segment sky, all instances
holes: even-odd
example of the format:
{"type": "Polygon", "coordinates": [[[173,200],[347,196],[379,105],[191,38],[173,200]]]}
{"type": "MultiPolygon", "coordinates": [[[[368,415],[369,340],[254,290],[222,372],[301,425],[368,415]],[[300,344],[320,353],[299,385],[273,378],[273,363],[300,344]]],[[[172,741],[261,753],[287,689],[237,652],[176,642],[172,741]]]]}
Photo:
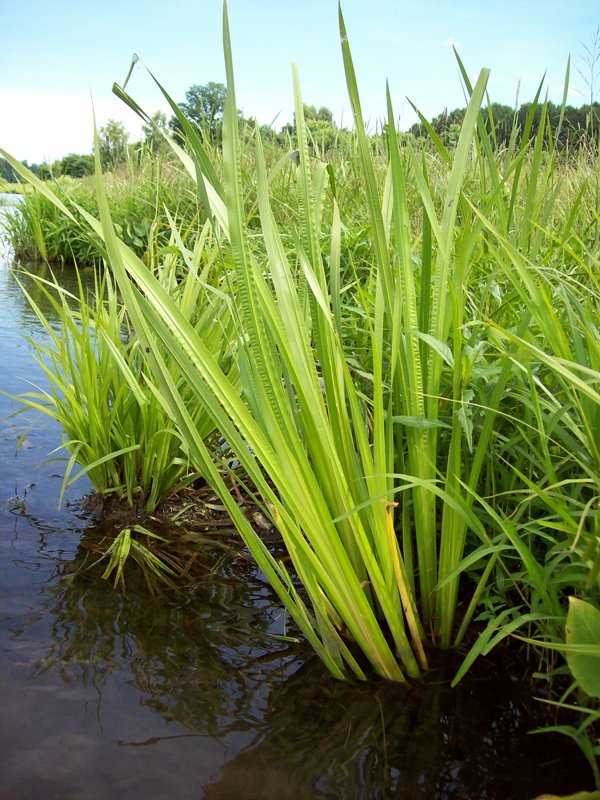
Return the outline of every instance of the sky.
{"type": "MultiPolygon", "coordinates": [[[[141,137],[141,120],[112,94],[112,82],[123,83],[134,52],[141,57],[128,84],[129,93],[150,114],[168,107],[145,68],[150,70],[178,103],[191,85],[225,81],[222,47],[222,0],[0,0],[0,146],[18,159],[33,163],[50,162],[69,153],[88,153],[92,149],[94,117],[99,128],[112,118],[123,122],[133,142],[141,137]]],[[[491,101],[512,105],[531,100],[543,75],[549,99],[561,102],[568,59],[571,55],[569,102],[576,106],[589,101],[589,70],[584,61],[584,45],[590,47],[600,20],[600,2],[593,0],[341,0],[365,116],[372,126],[385,117],[385,87],[387,78],[401,129],[407,129],[416,120],[409,99],[428,118],[466,104],[452,46],[456,47],[474,83],[482,66],[492,69],[488,87],[491,101]]],[[[229,0],[228,5],[235,73],[237,105],[245,115],[279,127],[292,119],[293,97],[290,64],[297,63],[304,102],[332,109],[336,123],[350,127],[352,123],[341,56],[336,0],[229,0]]]]}

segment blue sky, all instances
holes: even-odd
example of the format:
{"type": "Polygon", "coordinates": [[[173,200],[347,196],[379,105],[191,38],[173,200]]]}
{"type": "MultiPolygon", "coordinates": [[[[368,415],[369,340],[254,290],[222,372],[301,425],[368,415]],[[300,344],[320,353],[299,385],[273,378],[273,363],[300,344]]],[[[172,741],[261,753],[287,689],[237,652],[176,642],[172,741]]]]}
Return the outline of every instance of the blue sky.
{"type": "MultiPolygon", "coordinates": [[[[222,1],[213,0],[0,0],[0,147],[29,162],[50,161],[71,152],[90,152],[93,133],[92,100],[99,127],[110,118],[123,121],[135,141],[141,129],[137,118],[111,93],[112,81],[123,81],[135,51],[177,101],[183,101],[190,85],[224,80],[222,49],[222,1]]],[[[586,72],[582,57],[584,43],[589,46],[600,20],[600,4],[595,0],[494,0],[343,0],[342,5],[356,68],[365,117],[374,123],[384,115],[385,82],[388,78],[401,128],[407,128],[414,120],[407,96],[429,117],[465,103],[451,44],[455,44],[473,80],[484,65],[492,69],[489,89],[492,100],[513,105],[518,89],[520,102],[531,99],[545,71],[549,98],[560,102],[568,55],[572,61],[569,101],[577,106],[588,99],[589,91],[577,68],[586,72]]],[[[330,107],[338,123],[351,124],[340,50],[336,0],[229,0],[228,6],[236,75],[237,104],[246,115],[279,125],[292,119],[291,61],[298,65],[304,102],[330,107]]],[[[139,64],[129,85],[130,92],[150,114],[166,105],[139,64]]]]}

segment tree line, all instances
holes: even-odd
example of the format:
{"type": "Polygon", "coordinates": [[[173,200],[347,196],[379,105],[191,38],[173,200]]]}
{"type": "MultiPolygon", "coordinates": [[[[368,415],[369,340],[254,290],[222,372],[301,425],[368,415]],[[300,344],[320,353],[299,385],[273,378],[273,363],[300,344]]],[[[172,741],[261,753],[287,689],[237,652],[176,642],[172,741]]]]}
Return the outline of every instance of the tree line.
{"type": "MultiPolygon", "coordinates": [[[[156,154],[165,146],[163,133],[171,134],[176,138],[183,135],[179,121],[174,115],[169,121],[163,112],[157,111],[142,128],[142,139],[138,142],[129,144],[129,135],[122,122],[110,120],[98,131],[99,153],[103,169],[111,169],[123,162],[136,151],[144,149],[156,154]]],[[[221,83],[210,82],[204,85],[192,85],[185,94],[185,101],[179,104],[186,116],[197,128],[202,138],[218,145],[221,141],[222,122],[226,97],[226,87],[221,83]]],[[[65,175],[77,178],[94,174],[94,157],[90,154],[71,154],[52,163],[32,164],[22,161],[34,174],[43,179],[65,175]]],[[[340,134],[348,134],[345,129],[338,129],[328,108],[304,104],[304,111],[307,127],[314,141],[322,152],[334,144],[340,134]]],[[[286,124],[277,132],[269,125],[260,126],[263,135],[282,144],[288,143],[295,134],[295,124],[286,124]]],[[[0,158],[0,178],[8,182],[19,180],[9,162],[0,158]]],[[[239,115],[240,123],[248,130],[253,130],[256,123],[255,118],[245,118],[240,110],[239,115]]]]}
{"type": "MultiPolygon", "coordinates": [[[[531,131],[537,131],[545,113],[545,141],[549,142],[550,136],[559,149],[576,149],[597,139],[600,131],[600,103],[596,102],[578,107],[557,105],[549,101],[543,104],[524,103],[517,109],[507,105],[493,103],[482,109],[487,130],[495,139],[498,146],[507,147],[513,138],[518,145],[522,131],[527,129],[529,120],[531,131]]],[[[456,143],[467,108],[458,108],[451,111],[446,110],[431,120],[430,125],[446,146],[456,143]]],[[[427,126],[420,122],[410,127],[410,133],[416,137],[429,137],[427,126]]]]}
{"type": "MultiPolygon", "coordinates": [[[[598,137],[600,130],[600,104],[596,101],[580,107],[562,106],[549,102],[534,108],[532,103],[524,103],[517,109],[495,102],[483,110],[487,127],[499,146],[508,146],[512,138],[518,142],[521,132],[527,129],[528,117],[533,116],[531,130],[536,131],[541,121],[543,106],[546,114],[546,140],[552,136],[558,148],[576,148],[598,137]]],[[[121,121],[109,120],[99,131],[99,151],[103,169],[111,169],[126,160],[133,150],[144,148],[155,154],[164,146],[163,131],[176,137],[181,135],[180,123],[174,115],[169,121],[163,112],[158,111],[143,127],[141,142],[129,144],[129,135],[121,121]]],[[[210,82],[203,85],[192,85],[186,92],[186,101],[178,104],[189,120],[196,125],[203,138],[218,145],[221,139],[221,129],[227,89],[222,83],[210,82]]],[[[333,146],[340,137],[349,134],[346,129],[337,127],[328,108],[304,104],[304,115],[309,134],[321,153],[333,146]]],[[[66,175],[78,178],[94,173],[94,155],[71,153],[53,163],[30,164],[26,161],[21,162],[42,179],[66,175]]],[[[445,145],[452,145],[457,141],[466,109],[458,108],[451,111],[446,110],[428,123],[445,145]]],[[[295,134],[295,124],[288,123],[277,132],[269,125],[261,125],[261,131],[264,136],[284,145],[292,141],[295,134]]],[[[18,178],[7,160],[0,159],[0,178],[14,183],[18,178]]],[[[409,134],[417,139],[430,136],[428,127],[421,122],[410,127],[409,134]]],[[[256,121],[238,112],[241,122],[253,128],[256,121]]]]}

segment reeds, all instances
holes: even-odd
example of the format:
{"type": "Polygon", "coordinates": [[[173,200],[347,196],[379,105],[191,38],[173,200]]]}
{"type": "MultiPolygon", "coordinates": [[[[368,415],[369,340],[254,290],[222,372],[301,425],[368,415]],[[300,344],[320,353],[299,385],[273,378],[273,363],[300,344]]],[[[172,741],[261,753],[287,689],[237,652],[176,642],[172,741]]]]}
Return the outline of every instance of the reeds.
{"type": "MultiPolygon", "coordinates": [[[[182,231],[197,228],[195,222],[198,212],[197,200],[181,178],[181,172],[172,162],[141,153],[138,159],[124,163],[118,170],[107,175],[106,180],[111,211],[119,236],[146,261],[153,256],[152,251],[167,246],[170,238],[170,227],[165,208],[179,220],[182,231]]],[[[4,220],[3,227],[17,258],[22,262],[41,261],[52,264],[76,264],[80,266],[99,266],[101,259],[97,237],[93,236],[87,226],[81,226],[76,218],[65,215],[44,192],[26,192],[19,207],[20,213],[4,220]]],[[[93,182],[90,178],[75,180],[64,176],[51,181],[44,181],[68,207],[72,203],[97,217],[98,211],[93,182]]]]}
{"type": "MultiPolygon", "coordinates": [[[[551,643],[564,640],[565,591],[599,603],[600,383],[597,207],[598,161],[586,161],[587,185],[555,153],[538,97],[522,134],[500,153],[481,107],[486,95],[486,69],[473,86],[462,69],[470,101],[456,146],[448,150],[431,130],[433,147],[421,150],[396,132],[389,91],[383,149],[366,136],[347,34],[340,11],[342,54],[356,126],[343,155],[328,164],[313,156],[304,122],[299,77],[293,69],[298,165],[285,153],[267,163],[259,131],[252,142],[239,135],[227,14],[224,10],[224,43],[228,90],[222,149],[209,152],[189,125],[185,147],[166,139],[191,181],[212,232],[211,268],[218,273],[208,294],[198,266],[189,269],[182,292],[162,274],[170,250],[153,250],[152,269],[127,244],[114,222],[103,176],[95,176],[100,220],[81,210],[77,220],[99,241],[144,358],[143,373],[190,465],[215,488],[246,544],[299,627],[334,676],[366,678],[370,671],[401,682],[427,669],[427,646],[460,643],[474,619],[484,626],[458,677],[475,657],[518,629],[551,643]],[[283,540],[289,561],[276,560],[232,497],[217,447],[207,445],[207,430],[214,429],[233,452],[252,491],[283,540]],[[190,297],[198,304],[217,298],[227,312],[224,353],[190,317],[190,297]],[[541,110],[541,127],[533,130],[534,109],[541,110]]],[[[182,253],[178,225],[170,218],[171,246],[182,253]]],[[[46,188],[38,187],[63,213],[74,214],[46,188]]],[[[116,93],[145,117],[123,86],[116,93]]],[[[175,114],[182,113],[163,88],[175,114]]]]}
{"type": "MultiPolygon", "coordinates": [[[[44,339],[32,339],[30,343],[48,380],[49,389],[28,392],[18,398],[28,409],[36,409],[51,416],[61,424],[65,435],[64,447],[69,453],[61,494],[81,476],[87,474],[95,491],[105,497],[112,496],[151,515],[161,501],[197,479],[199,475],[190,463],[185,444],[169,415],[146,377],[148,368],[146,354],[131,325],[108,272],[96,278],[95,289],[89,297],[79,280],[79,295],[70,295],[55,279],[51,281],[28,274],[34,288],[30,291],[22,290],[47,334],[44,339]],[[35,298],[41,293],[60,321],[59,326],[51,322],[35,298]]],[[[231,341],[232,323],[227,300],[214,283],[214,246],[206,226],[193,251],[188,251],[179,233],[175,234],[169,254],[163,258],[156,272],[157,278],[171,295],[214,357],[226,369],[231,360],[231,341]]],[[[195,404],[193,416],[199,434],[206,439],[215,431],[201,405],[195,404]]]]}

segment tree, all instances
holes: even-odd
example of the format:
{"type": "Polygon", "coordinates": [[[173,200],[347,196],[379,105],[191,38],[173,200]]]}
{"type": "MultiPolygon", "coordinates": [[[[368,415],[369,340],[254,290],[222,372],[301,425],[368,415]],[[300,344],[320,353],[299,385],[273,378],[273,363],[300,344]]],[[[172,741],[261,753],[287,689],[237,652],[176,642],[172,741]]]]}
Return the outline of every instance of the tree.
{"type": "Polygon", "coordinates": [[[326,122],[334,126],[333,119],[333,113],[328,108],[323,106],[318,109],[318,111],[314,105],[303,104],[303,108],[305,120],[310,121],[319,121],[326,122]]]}
{"type": "MultiPolygon", "coordinates": [[[[220,141],[222,120],[226,97],[226,87],[221,83],[210,82],[204,85],[192,85],[186,92],[186,102],[178,104],[187,117],[199,127],[202,136],[206,136],[213,141],[220,141]]],[[[174,117],[171,121],[171,126],[174,131],[180,131],[179,121],[174,117]]]]}
{"type": "Polygon", "coordinates": [[[50,175],[50,169],[49,165],[45,161],[41,164],[34,164],[36,163],[29,164],[28,160],[24,160],[20,162],[28,169],[37,177],[44,179],[48,178],[50,175]]]}
{"type": "MultiPolygon", "coordinates": [[[[542,107],[545,107],[545,127],[543,132],[544,142],[548,146],[550,142],[549,128],[555,144],[559,149],[579,147],[585,140],[590,118],[600,119],[600,106],[595,102],[593,106],[585,105],[579,108],[568,105],[563,107],[550,101],[536,105],[532,112],[532,103],[523,103],[516,111],[509,106],[496,103],[482,109],[483,119],[488,133],[492,133],[492,119],[494,132],[493,137],[499,148],[508,146],[513,135],[517,146],[526,127],[529,114],[532,113],[530,136],[537,136],[542,117],[542,107]],[[565,117],[560,127],[561,114],[565,117]]],[[[448,147],[456,144],[466,109],[456,109],[450,112],[446,111],[431,120],[431,125],[443,143],[448,147]]],[[[416,137],[427,137],[427,131],[423,123],[417,123],[410,128],[410,133],[416,137]]]]}
{"type": "Polygon", "coordinates": [[[91,155],[82,155],[70,153],[55,164],[54,169],[56,174],[68,175],[77,178],[94,174],[94,157],[91,155]]]}
{"type": "Polygon", "coordinates": [[[3,158],[0,158],[0,179],[1,179],[9,183],[17,182],[17,175],[15,171],[9,162],[3,158]]]}
{"type": "Polygon", "coordinates": [[[156,111],[149,122],[143,125],[142,131],[144,139],[144,142],[150,151],[155,154],[161,150],[165,143],[163,133],[168,133],[168,123],[166,115],[160,111],[156,111]]]}
{"type": "MultiPolygon", "coordinates": [[[[340,133],[345,134],[347,131],[338,129],[333,120],[333,114],[328,108],[323,106],[318,109],[313,105],[303,104],[303,111],[306,127],[309,133],[311,141],[317,148],[321,155],[327,150],[334,145],[340,136],[340,133]]],[[[281,134],[284,138],[288,136],[293,138],[296,133],[296,125],[288,123],[281,128],[281,134]]]]}
{"type": "Polygon", "coordinates": [[[515,121],[515,111],[513,107],[503,104],[497,103],[493,103],[484,112],[487,131],[491,133],[491,126],[488,114],[491,110],[493,121],[495,139],[498,146],[508,146],[510,141],[515,121]]]}
{"type": "Polygon", "coordinates": [[[105,126],[100,128],[99,135],[99,147],[100,157],[103,168],[110,169],[114,167],[125,160],[129,135],[124,126],[121,122],[114,120],[109,120],[105,126]]]}

